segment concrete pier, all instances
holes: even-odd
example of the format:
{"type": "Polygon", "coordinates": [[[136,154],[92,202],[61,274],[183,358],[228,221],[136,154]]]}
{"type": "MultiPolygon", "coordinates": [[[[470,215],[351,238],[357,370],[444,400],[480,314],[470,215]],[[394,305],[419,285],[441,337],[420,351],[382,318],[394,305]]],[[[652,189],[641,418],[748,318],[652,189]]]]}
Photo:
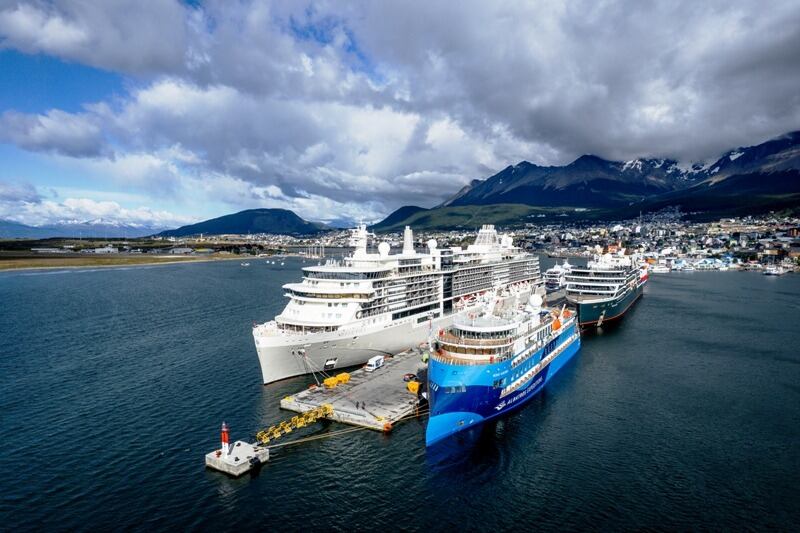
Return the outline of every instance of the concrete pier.
{"type": "Polygon", "coordinates": [[[230,452],[226,455],[222,454],[219,449],[206,454],[205,459],[205,463],[207,467],[223,472],[234,477],[238,477],[248,472],[259,465],[268,461],[269,457],[269,450],[265,447],[240,441],[235,441],[230,447],[230,452]]]}
{"type": "Polygon", "coordinates": [[[328,418],[342,423],[369,428],[379,431],[388,431],[396,421],[415,412],[419,402],[417,396],[409,392],[403,378],[405,374],[411,373],[423,378],[420,373],[426,371],[426,364],[421,361],[422,353],[418,348],[391,357],[387,356],[383,367],[371,372],[360,369],[350,372],[350,381],[332,388],[318,387],[306,390],[284,398],[280,404],[281,408],[297,412],[303,412],[327,403],[333,405],[333,415],[328,418]]]}

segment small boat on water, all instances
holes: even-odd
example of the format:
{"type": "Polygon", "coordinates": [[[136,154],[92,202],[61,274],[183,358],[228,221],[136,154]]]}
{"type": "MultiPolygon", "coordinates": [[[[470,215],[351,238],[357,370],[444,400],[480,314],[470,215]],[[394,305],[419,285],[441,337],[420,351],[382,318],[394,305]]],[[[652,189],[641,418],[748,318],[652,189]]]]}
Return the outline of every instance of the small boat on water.
{"type": "Polygon", "coordinates": [[[250,263],[248,262],[242,262],[241,265],[243,267],[249,267],[250,265],[250,263]]]}
{"type": "Polygon", "coordinates": [[[769,265],[764,269],[763,274],[771,276],[779,276],[785,274],[785,271],[782,266],[776,265],[769,265]]]}
{"type": "Polygon", "coordinates": [[[649,269],[650,271],[651,272],[655,274],[668,273],[670,272],[670,268],[667,266],[663,264],[656,264],[649,269]]]}

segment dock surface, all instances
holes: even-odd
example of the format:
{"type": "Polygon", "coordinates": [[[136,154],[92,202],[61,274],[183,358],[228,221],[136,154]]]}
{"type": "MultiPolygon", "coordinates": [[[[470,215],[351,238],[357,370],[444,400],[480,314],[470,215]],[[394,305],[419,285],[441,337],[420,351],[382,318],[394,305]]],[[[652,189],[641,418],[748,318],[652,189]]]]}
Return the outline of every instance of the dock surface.
{"type": "Polygon", "coordinates": [[[383,367],[368,373],[362,368],[350,372],[350,381],[332,388],[314,387],[284,398],[280,404],[281,408],[297,412],[304,412],[324,404],[332,404],[334,413],[328,418],[342,423],[369,428],[379,431],[387,431],[395,422],[413,413],[419,405],[418,397],[407,390],[407,384],[403,379],[404,374],[413,373],[424,379],[419,373],[426,370],[426,364],[421,361],[422,353],[420,349],[413,349],[391,357],[387,356],[383,367]]]}

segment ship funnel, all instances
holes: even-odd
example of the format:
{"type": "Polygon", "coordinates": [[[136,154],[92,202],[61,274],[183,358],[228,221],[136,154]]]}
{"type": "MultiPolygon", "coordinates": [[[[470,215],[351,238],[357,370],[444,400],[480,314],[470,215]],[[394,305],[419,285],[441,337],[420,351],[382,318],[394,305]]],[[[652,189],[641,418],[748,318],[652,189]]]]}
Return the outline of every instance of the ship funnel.
{"type": "Polygon", "coordinates": [[[413,255],[414,253],[413,236],[413,232],[410,227],[411,226],[406,226],[404,232],[404,240],[402,253],[405,255],[413,255]]]}

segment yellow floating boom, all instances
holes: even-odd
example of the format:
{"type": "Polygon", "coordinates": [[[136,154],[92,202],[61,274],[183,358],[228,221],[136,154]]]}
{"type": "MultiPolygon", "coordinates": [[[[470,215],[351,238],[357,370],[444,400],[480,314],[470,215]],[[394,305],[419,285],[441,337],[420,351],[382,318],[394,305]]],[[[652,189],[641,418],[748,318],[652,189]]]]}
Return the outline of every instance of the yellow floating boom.
{"type": "Polygon", "coordinates": [[[333,406],[330,404],[323,404],[318,407],[304,412],[291,418],[290,420],[281,422],[257,433],[256,440],[263,444],[267,444],[271,441],[291,432],[295,429],[301,428],[333,414],[333,406]]]}

